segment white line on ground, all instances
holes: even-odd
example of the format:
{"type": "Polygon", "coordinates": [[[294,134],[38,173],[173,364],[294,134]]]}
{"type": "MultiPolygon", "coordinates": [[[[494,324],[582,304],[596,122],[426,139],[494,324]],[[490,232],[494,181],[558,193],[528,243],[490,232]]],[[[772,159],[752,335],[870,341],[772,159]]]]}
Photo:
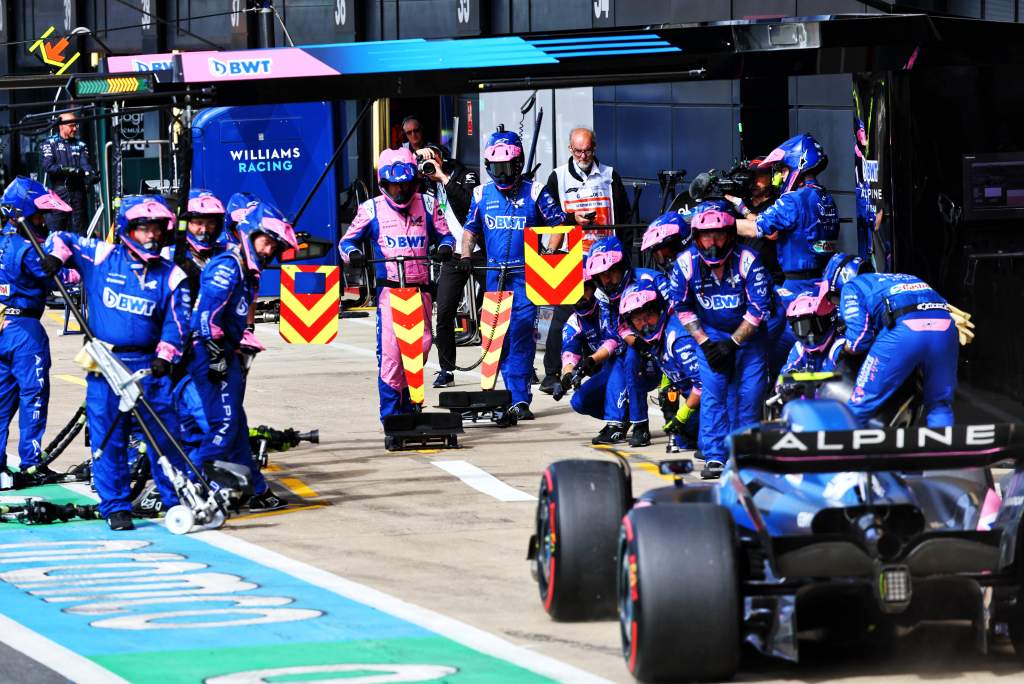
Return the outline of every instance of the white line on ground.
{"type": "Polygon", "coordinates": [[[587,684],[608,683],[606,680],[542,654],[535,653],[468,624],[406,602],[379,591],[287,557],[278,553],[220,532],[206,531],[191,535],[218,548],[249,559],[261,565],[275,569],[345,597],[415,624],[468,647],[560,681],[587,684]]]}
{"type": "Polygon", "coordinates": [[[504,502],[536,501],[536,497],[514,488],[478,467],[463,460],[454,460],[450,461],[431,461],[432,464],[458,478],[471,488],[504,502]]]}
{"type": "Polygon", "coordinates": [[[0,614],[0,639],[10,647],[74,682],[81,684],[128,684],[128,682],[90,660],[33,631],[8,617],[0,614]]]}

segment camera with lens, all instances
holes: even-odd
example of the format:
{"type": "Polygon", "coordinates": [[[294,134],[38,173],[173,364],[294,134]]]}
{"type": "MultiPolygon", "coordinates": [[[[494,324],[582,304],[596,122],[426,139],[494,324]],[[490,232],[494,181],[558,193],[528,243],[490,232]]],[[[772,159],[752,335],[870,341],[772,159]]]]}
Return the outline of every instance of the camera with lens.
{"type": "Polygon", "coordinates": [[[438,169],[438,165],[436,161],[432,159],[426,159],[418,162],[418,169],[420,174],[424,176],[429,176],[437,173],[438,169]]]}
{"type": "Polygon", "coordinates": [[[740,198],[745,201],[749,200],[754,186],[755,174],[749,161],[744,160],[737,163],[728,171],[714,169],[698,174],[690,184],[689,193],[693,200],[698,202],[710,199],[723,199],[726,194],[740,198]]]}

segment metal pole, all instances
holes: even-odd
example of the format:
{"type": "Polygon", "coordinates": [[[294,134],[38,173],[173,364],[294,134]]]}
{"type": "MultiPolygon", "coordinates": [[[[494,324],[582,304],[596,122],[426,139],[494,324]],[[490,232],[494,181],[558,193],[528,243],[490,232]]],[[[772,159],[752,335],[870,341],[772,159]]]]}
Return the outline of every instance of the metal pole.
{"type": "Polygon", "coordinates": [[[259,27],[259,48],[269,48],[274,47],[275,43],[273,19],[273,10],[270,0],[260,0],[259,5],[258,19],[259,27]]]}

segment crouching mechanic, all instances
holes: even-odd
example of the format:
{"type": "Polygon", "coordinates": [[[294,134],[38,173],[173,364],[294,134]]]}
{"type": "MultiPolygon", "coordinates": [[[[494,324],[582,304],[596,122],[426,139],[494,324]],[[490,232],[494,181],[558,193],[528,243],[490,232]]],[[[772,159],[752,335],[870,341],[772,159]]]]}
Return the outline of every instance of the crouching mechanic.
{"type": "Polygon", "coordinates": [[[464,227],[460,268],[469,273],[473,267],[471,257],[476,240],[484,238],[488,267],[505,267],[487,272],[487,291],[512,291],[514,295],[510,323],[506,334],[500,368],[505,386],[511,393],[513,404],[510,411],[517,420],[530,420],[534,417],[529,407],[532,400],[531,381],[533,376],[536,345],[534,330],[536,307],[527,297],[525,285],[525,228],[538,225],[557,226],[565,223],[565,214],[543,184],[522,177],[525,160],[521,140],[517,134],[500,129],[489,136],[484,152],[485,169],[491,181],[474,188],[471,206],[464,227]]]}
{"type": "Polygon", "coordinates": [[[669,286],[668,279],[657,271],[641,268],[630,268],[628,258],[619,239],[613,236],[600,239],[594,243],[587,260],[586,273],[597,285],[596,296],[599,302],[603,339],[601,347],[586,362],[595,365],[607,362],[614,364],[608,388],[612,394],[608,400],[614,402],[619,410],[605,413],[606,424],[599,434],[591,440],[593,444],[613,444],[625,439],[626,427],[623,422],[627,415],[632,428],[629,444],[634,447],[650,445],[647,393],[658,386],[660,374],[647,349],[648,345],[629,331],[620,320],[619,307],[622,294],[629,285],[639,282],[653,282],[667,300],[669,286]]]}
{"type": "Polygon", "coordinates": [[[659,270],[667,274],[671,269],[678,254],[690,243],[690,227],[684,215],[674,211],[669,211],[654,220],[645,231],[642,239],[641,250],[646,251],[650,250],[655,264],[659,270]]]}
{"type": "MultiPolygon", "coordinates": [[[[431,245],[437,245],[437,259],[443,262],[453,259],[455,243],[449,232],[443,212],[434,198],[418,192],[418,174],[414,154],[407,148],[381,151],[378,161],[378,179],[382,194],[361,204],[355,217],[339,244],[342,259],[357,269],[366,263],[361,248],[365,237],[369,239],[375,260],[401,256],[412,257],[425,257],[431,245]]],[[[376,338],[378,366],[378,386],[381,422],[388,416],[413,412],[398,340],[394,332],[390,297],[391,289],[400,286],[399,264],[393,262],[375,263],[377,298],[376,338]]],[[[432,305],[428,264],[422,260],[405,262],[405,286],[420,289],[425,324],[423,338],[423,358],[427,359],[432,343],[430,328],[432,305]]]]}
{"type": "Polygon", "coordinates": [[[721,211],[711,210],[699,214],[692,219],[693,244],[679,255],[671,276],[671,299],[675,302],[680,320],[700,347],[700,376],[702,388],[700,415],[702,437],[701,448],[706,462],[701,477],[718,478],[728,456],[726,436],[732,431],[759,419],[767,381],[765,341],[761,323],[769,311],[771,279],[754,252],[737,244],[734,217],[721,211]]]}
{"type": "Polygon", "coordinates": [[[243,407],[244,381],[241,354],[250,309],[255,303],[260,273],[267,263],[287,249],[298,247],[293,229],[277,209],[261,202],[249,211],[238,226],[241,241],[239,247],[221,252],[211,259],[201,273],[199,293],[192,315],[192,359],[189,370],[202,404],[209,430],[190,457],[202,469],[206,463],[221,460],[248,467],[252,473],[253,493],[248,505],[251,511],[266,511],[287,507],[287,501],[272,491],[254,461],[249,444],[247,419],[243,407]]]}
{"type": "Polygon", "coordinates": [[[670,437],[669,451],[691,450],[697,448],[701,389],[698,347],[679,319],[671,314],[671,307],[653,281],[641,281],[626,287],[618,308],[624,323],[631,332],[651,348],[651,355],[665,378],[662,388],[663,394],[670,390],[678,394],[675,406],[667,417],[663,429],[670,437]]]}
{"type": "MultiPolygon", "coordinates": [[[[131,371],[152,370],[139,381],[148,404],[175,436],[179,430],[171,402],[170,365],[178,359],[188,332],[188,314],[191,304],[182,271],[160,256],[161,242],[170,231],[175,217],[160,196],[124,196],[115,221],[119,246],[64,232],[53,233],[48,244],[54,259],[50,271],[65,267],[76,269],[81,276],[86,299],[89,324],[98,339],[112,346],[112,353],[131,371]]],[[[133,530],[129,482],[128,443],[133,425],[132,415],[118,412],[119,398],[100,374],[87,374],[86,413],[94,450],[92,467],[93,483],[100,498],[99,511],[113,530],[133,530]]],[[[157,460],[157,449],[184,475],[189,472],[175,445],[143,409],[139,412],[157,443],[146,445],[152,474],[165,510],[178,503],[178,496],[157,460]]]]}
{"type": "Polygon", "coordinates": [[[784,374],[802,371],[807,372],[827,372],[835,370],[838,366],[845,342],[837,336],[838,315],[836,305],[828,298],[828,282],[821,281],[818,292],[800,294],[787,308],[787,321],[796,340],[781,371],[784,374]]]}
{"type": "Polygon", "coordinates": [[[836,283],[840,292],[840,314],[845,325],[845,352],[854,355],[866,354],[855,383],[849,406],[861,426],[868,426],[870,419],[917,367],[923,373],[923,397],[926,422],[929,427],[946,427],[954,424],[953,401],[957,381],[958,331],[946,301],[926,283],[912,275],[865,273],[844,282],[841,273],[836,283]]]}
{"type": "MultiPolygon", "coordinates": [[[[57,259],[40,259],[37,252],[23,235],[18,220],[22,219],[39,241],[45,240],[47,233],[46,215],[54,212],[71,213],[71,206],[37,182],[20,176],[7,186],[0,201],[0,210],[7,220],[0,235],[0,454],[6,453],[10,425],[15,413],[19,412],[19,443],[20,471],[31,484],[46,484],[55,475],[41,462],[43,437],[46,429],[49,392],[50,351],[48,337],[40,321],[52,283],[51,277],[59,271],[57,259]]],[[[5,470],[5,463],[0,463],[0,471],[5,470]]]]}

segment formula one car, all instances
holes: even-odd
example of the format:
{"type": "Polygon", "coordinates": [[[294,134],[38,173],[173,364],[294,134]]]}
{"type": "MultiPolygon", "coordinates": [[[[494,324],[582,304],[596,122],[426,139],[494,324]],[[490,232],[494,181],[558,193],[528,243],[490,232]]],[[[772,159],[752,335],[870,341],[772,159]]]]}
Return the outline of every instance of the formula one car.
{"type": "Polygon", "coordinates": [[[990,637],[1008,632],[1018,655],[1024,661],[1024,533],[1024,425],[1010,424],[857,429],[844,404],[826,400],[796,400],[785,405],[781,421],[764,423],[731,435],[732,456],[720,481],[684,484],[681,476],[693,468],[688,460],[663,461],[660,471],[677,475],[674,486],[652,489],[634,499],[628,461],[571,460],[555,462],[544,472],[529,555],[545,609],[556,621],[619,617],[624,658],[632,675],[643,681],[700,681],[728,679],[738,669],[741,645],[747,643],[767,655],[798,660],[798,632],[825,636],[891,638],[897,626],[913,626],[925,620],[969,620],[974,626],[978,650],[986,651],[990,637]],[[1010,458],[1015,469],[1004,481],[1001,501],[989,467],[1010,458]]]}

